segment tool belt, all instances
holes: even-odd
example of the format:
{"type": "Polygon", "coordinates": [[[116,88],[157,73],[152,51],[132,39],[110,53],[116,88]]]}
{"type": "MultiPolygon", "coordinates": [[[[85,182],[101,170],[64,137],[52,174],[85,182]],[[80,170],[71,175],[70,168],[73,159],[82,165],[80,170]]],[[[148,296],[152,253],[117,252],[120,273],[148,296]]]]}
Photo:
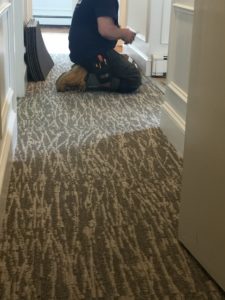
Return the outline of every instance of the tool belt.
{"type": "Polygon", "coordinates": [[[110,81],[111,79],[110,69],[106,58],[102,55],[100,54],[98,55],[97,56],[96,61],[93,67],[93,72],[96,76],[100,83],[106,83],[110,81]]]}

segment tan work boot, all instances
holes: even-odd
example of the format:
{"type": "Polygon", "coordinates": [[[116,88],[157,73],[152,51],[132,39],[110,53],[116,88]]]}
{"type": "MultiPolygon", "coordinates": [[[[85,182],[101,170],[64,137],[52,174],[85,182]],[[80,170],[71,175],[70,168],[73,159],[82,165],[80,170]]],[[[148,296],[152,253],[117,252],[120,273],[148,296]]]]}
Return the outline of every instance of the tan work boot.
{"type": "Polygon", "coordinates": [[[60,75],[56,82],[56,87],[58,92],[65,92],[67,88],[75,88],[80,91],[84,91],[86,88],[86,79],[85,81],[88,72],[82,67],[78,65],[74,65],[71,69],[71,70],[60,75]]]}

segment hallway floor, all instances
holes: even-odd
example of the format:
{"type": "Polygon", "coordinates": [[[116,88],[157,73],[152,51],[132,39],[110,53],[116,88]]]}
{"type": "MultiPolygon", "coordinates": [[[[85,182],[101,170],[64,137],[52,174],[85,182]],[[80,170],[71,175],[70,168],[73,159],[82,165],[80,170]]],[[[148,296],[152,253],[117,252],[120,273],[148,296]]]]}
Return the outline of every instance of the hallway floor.
{"type": "Polygon", "coordinates": [[[42,26],[41,29],[42,34],[46,47],[51,54],[69,54],[68,41],[68,36],[69,28],[67,27],[54,27],[42,26]]]}
{"type": "Polygon", "coordinates": [[[72,66],[67,54],[53,54],[55,65],[45,82],[29,83],[26,97],[18,100],[18,144],[12,171],[0,245],[0,300],[93,300],[97,299],[112,300],[218,300],[225,299],[224,295],[218,287],[181,245],[177,239],[182,163],[174,149],[168,142],[159,127],[162,99],[162,92],[149,80],[145,80],[139,91],[133,94],[122,94],[99,92],[92,93],[71,91],[64,93],[56,93],[55,82],[60,74],[72,66]]]}

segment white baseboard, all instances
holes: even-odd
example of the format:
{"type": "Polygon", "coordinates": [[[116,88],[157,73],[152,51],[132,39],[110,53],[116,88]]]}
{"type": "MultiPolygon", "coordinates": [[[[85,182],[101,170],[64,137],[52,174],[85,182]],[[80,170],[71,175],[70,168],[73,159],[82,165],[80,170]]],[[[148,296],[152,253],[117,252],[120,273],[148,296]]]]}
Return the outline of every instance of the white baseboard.
{"type": "Polygon", "coordinates": [[[186,120],[186,116],[187,104],[188,95],[177,85],[172,81],[168,82],[167,81],[167,85],[166,89],[165,98],[164,98],[168,105],[171,106],[176,113],[182,120],[186,120]]]}
{"type": "Polygon", "coordinates": [[[9,115],[8,124],[7,128],[2,140],[1,139],[0,158],[0,194],[1,196],[1,191],[2,189],[5,176],[4,176],[6,171],[6,167],[9,159],[12,159],[15,151],[16,142],[17,138],[17,126],[16,115],[14,111],[11,111],[9,115]]]}
{"type": "Polygon", "coordinates": [[[17,120],[16,113],[11,109],[8,115],[7,124],[4,135],[3,136],[0,145],[0,228],[2,219],[1,213],[5,211],[4,210],[7,194],[10,177],[11,165],[13,160],[17,139],[17,120]]]}
{"type": "Polygon", "coordinates": [[[185,130],[185,122],[176,112],[169,103],[165,102],[162,107],[162,111],[161,115],[160,126],[163,132],[167,137],[169,141],[175,148],[180,156],[183,157],[184,146],[185,130]]]}
{"type": "Polygon", "coordinates": [[[27,79],[27,68],[24,62],[22,60],[18,65],[17,63],[16,78],[16,94],[18,98],[24,97],[26,93],[27,79]]]}
{"type": "Polygon", "coordinates": [[[150,57],[149,57],[143,53],[136,47],[133,45],[127,45],[129,46],[125,46],[124,52],[133,58],[134,60],[141,69],[144,72],[145,76],[151,76],[151,65],[152,61],[150,57]]]}
{"type": "Polygon", "coordinates": [[[42,25],[47,25],[64,26],[70,26],[71,24],[72,18],[70,17],[60,18],[56,18],[52,17],[50,18],[41,16],[41,17],[36,16],[35,19],[42,25]]]}

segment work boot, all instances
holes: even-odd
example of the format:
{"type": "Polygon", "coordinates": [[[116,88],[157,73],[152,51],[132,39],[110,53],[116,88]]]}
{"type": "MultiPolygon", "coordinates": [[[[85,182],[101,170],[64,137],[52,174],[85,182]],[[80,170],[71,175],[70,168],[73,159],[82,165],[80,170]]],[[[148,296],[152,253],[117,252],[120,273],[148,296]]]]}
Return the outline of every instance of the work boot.
{"type": "Polygon", "coordinates": [[[75,88],[80,91],[85,91],[86,89],[86,79],[88,72],[82,67],[78,65],[74,65],[71,69],[72,70],[62,73],[57,80],[56,83],[57,92],[64,92],[69,89],[71,88],[75,88]]]}

